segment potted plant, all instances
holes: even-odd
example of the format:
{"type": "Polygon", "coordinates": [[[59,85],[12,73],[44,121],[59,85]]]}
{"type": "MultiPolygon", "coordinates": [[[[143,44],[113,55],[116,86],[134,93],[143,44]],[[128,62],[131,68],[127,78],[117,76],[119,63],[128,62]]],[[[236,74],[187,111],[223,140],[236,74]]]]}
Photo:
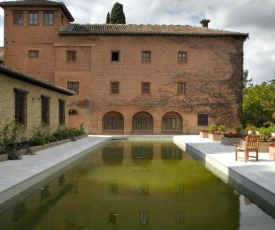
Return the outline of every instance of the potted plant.
{"type": "Polygon", "coordinates": [[[225,125],[219,125],[218,127],[218,131],[222,133],[226,132],[227,128],[227,126],[225,125]]]}
{"type": "Polygon", "coordinates": [[[274,143],[271,143],[269,147],[269,159],[274,161],[275,159],[275,147],[274,143]]]}
{"type": "Polygon", "coordinates": [[[223,137],[221,139],[221,144],[226,145],[230,145],[230,146],[235,144],[239,144],[241,140],[242,142],[243,140],[243,136],[241,135],[237,132],[234,132],[228,131],[223,133],[223,137]]]}
{"type": "Polygon", "coordinates": [[[209,125],[208,129],[210,134],[211,133],[214,134],[214,133],[217,129],[217,125],[213,122],[209,125]]]}
{"type": "Polygon", "coordinates": [[[209,126],[209,134],[208,136],[209,140],[214,141],[220,141],[221,139],[221,133],[218,129],[218,127],[215,123],[211,123],[209,126]]]}
{"type": "Polygon", "coordinates": [[[208,138],[208,132],[209,134],[208,130],[203,130],[199,133],[200,135],[200,137],[204,138],[208,138]]]}

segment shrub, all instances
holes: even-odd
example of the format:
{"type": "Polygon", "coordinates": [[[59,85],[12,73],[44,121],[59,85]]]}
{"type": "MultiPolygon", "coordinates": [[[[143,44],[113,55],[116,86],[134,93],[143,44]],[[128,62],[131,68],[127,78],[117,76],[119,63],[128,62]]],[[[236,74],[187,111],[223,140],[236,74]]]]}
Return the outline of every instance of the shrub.
{"type": "Polygon", "coordinates": [[[18,150],[23,147],[21,143],[25,141],[25,135],[24,137],[25,129],[22,125],[21,125],[15,122],[11,122],[4,125],[3,130],[1,130],[0,135],[0,144],[1,148],[3,151],[7,151],[12,149],[14,150],[18,150]]]}
{"type": "Polygon", "coordinates": [[[47,140],[49,142],[55,142],[59,140],[54,136],[52,135],[48,137],[47,140]]]}
{"type": "Polygon", "coordinates": [[[38,126],[33,127],[33,132],[32,130],[33,136],[33,138],[38,137],[44,137],[42,138],[47,139],[50,135],[51,137],[51,133],[50,126],[43,123],[42,123],[38,126]]]}
{"type": "Polygon", "coordinates": [[[226,125],[220,125],[219,124],[218,129],[220,132],[225,132],[227,129],[226,125]]]}
{"type": "Polygon", "coordinates": [[[208,127],[210,132],[214,133],[217,129],[217,125],[213,122],[208,126],[210,127],[208,127]]]}
{"type": "Polygon", "coordinates": [[[47,141],[44,137],[40,136],[35,136],[37,137],[33,137],[32,140],[32,144],[35,146],[39,145],[43,145],[49,142],[47,142],[47,141]]]}
{"type": "Polygon", "coordinates": [[[243,135],[242,131],[243,133],[243,125],[241,124],[237,124],[235,127],[236,134],[237,133],[240,135],[238,136],[242,136],[243,135]]]}

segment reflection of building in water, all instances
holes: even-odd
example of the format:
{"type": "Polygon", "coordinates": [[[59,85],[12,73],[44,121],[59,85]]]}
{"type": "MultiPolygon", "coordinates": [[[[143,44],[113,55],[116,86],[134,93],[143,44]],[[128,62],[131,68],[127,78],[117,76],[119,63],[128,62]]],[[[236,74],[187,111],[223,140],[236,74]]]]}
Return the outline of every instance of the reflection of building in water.
{"type": "Polygon", "coordinates": [[[122,163],[124,155],[124,148],[122,142],[117,142],[113,141],[109,146],[103,148],[102,151],[102,158],[105,163],[118,164],[122,163]]]}
{"type": "Polygon", "coordinates": [[[141,211],[139,212],[140,224],[142,226],[148,226],[149,222],[149,216],[148,211],[144,210],[145,211],[141,211]]]}
{"type": "Polygon", "coordinates": [[[119,162],[121,163],[123,159],[123,148],[121,147],[104,147],[102,151],[102,157],[104,162],[111,162],[109,161],[115,162],[119,162]]]}
{"type": "MultiPolygon", "coordinates": [[[[168,148],[163,148],[166,144],[160,143],[142,143],[146,150],[139,156],[149,156],[151,160],[133,159],[133,149],[138,149],[137,143],[115,141],[109,147],[123,148],[123,161],[119,164],[106,164],[107,156],[114,156],[110,154],[104,154],[104,150],[100,151],[95,155],[83,163],[74,171],[65,176],[65,180],[61,178],[50,185],[50,197],[41,201],[40,196],[35,195],[36,203],[43,202],[42,206],[47,203],[47,210],[42,213],[36,224],[36,229],[41,229],[46,226],[50,229],[106,229],[112,227],[122,230],[133,230],[143,228],[163,230],[174,229],[213,229],[213,223],[221,229],[237,230],[239,225],[239,196],[232,196],[232,190],[184,152],[172,150],[173,144],[166,143],[168,148]],[[68,185],[72,186],[77,181],[78,193],[71,193],[69,189],[66,194],[60,195],[55,188],[59,185],[64,188],[68,185]],[[176,158],[176,162],[162,159],[176,158]],[[54,200],[56,206],[50,206],[54,200]],[[167,154],[162,154],[164,149],[167,154]]],[[[32,208],[34,203],[30,205],[30,201],[27,201],[27,212],[24,216],[17,211],[20,221],[34,220],[38,212],[32,208]]],[[[26,209],[22,204],[22,210],[26,209]]]]}
{"type": "Polygon", "coordinates": [[[113,194],[117,194],[118,192],[118,180],[116,179],[111,179],[109,183],[109,192],[113,194]]]}
{"type": "Polygon", "coordinates": [[[176,193],[176,194],[181,195],[185,194],[184,193],[184,181],[182,179],[178,179],[177,181],[176,179],[176,187],[175,185],[176,189],[175,187],[176,193]]]}
{"type": "Polygon", "coordinates": [[[137,145],[139,146],[132,145],[132,151],[131,156],[132,154],[132,159],[152,159],[153,157],[153,145],[149,145],[151,144],[147,145],[141,145],[143,146],[137,145]]]}
{"type": "MultiPolygon", "coordinates": [[[[1,229],[31,229],[33,225],[39,222],[49,211],[55,205],[67,194],[70,193],[73,187],[73,181],[77,180],[75,173],[75,170],[71,170],[64,175],[62,175],[50,183],[42,187],[37,191],[36,191],[27,198],[23,200],[13,208],[1,215],[0,216],[1,229]]],[[[69,215],[66,214],[67,221],[69,215]]],[[[49,225],[47,223],[45,226],[49,225]]],[[[51,227],[47,229],[52,229],[51,227]]]]}
{"type": "Polygon", "coordinates": [[[182,157],[182,150],[176,146],[174,145],[168,146],[170,145],[162,145],[161,148],[161,155],[162,159],[181,159],[182,157]]]}

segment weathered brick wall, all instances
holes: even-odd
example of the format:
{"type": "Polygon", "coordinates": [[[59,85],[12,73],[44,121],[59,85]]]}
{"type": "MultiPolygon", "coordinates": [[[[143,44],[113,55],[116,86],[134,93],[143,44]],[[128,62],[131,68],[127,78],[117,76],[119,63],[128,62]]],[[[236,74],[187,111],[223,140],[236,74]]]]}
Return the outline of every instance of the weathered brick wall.
{"type": "Polygon", "coordinates": [[[107,112],[116,111],[124,115],[124,134],[132,134],[132,119],[135,113],[143,111],[150,113],[154,119],[154,134],[161,134],[161,119],[164,114],[172,111],[181,114],[183,121],[182,134],[196,133],[208,127],[197,127],[197,114],[202,113],[209,115],[209,121],[233,127],[241,121],[243,54],[243,39],[224,37],[196,37],[160,36],[59,36],[58,31],[60,27],[60,9],[55,10],[55,26],[15,26],[11,26],[11,12],[5,11],[5,46],[6,64],[47,81],[66,88],[68,81],[79,81],[80,87],[80,93],[70,98],[69,109],[75,109],[79,115],[71,115],[68,124],[72,127],[78,127],[83,122],[87,132],[101,134],[102,130],[102,118],[107,112]],[[76,50],[77,58],[75,63],[66,63],[66,50],[76,50]],[[151,82],[151,95],[141,95],[141,82],[151,82]],[[186,82],[186,95],[177,95],[177,82],[186,82]],[[110,83],[113,81],[119,82],[119,95],[110,94],[110,83]],[[39,49],[40,55],[38,59],[30,59],[27,55],[28,49],[39,49]],[[151,51],[151,63],[142,63],[141,58],[142,51],[151,51]],[[187,63],[178,63],[178,51],[187,52],[187,63]],[[120,52],[120,62],[111,62],[111,50],[120,52]]]}
{"type": "MultiPolygon", "coordinates": [[[[14,121],[15,111],[15,95],[14,90],[15,88],[29,92],[27,95],[27,117],[26,136],[30,137],[35,127],[39,127],[41,124],[41,95],[51,97],[50,102],[50,130],[55,131],[59,126],[59,99],[63,100],[68,101],[68,96],[40,87],[24,82],[2,75],[0,75],[0,90],[1,94],[0,101],[1,106],[0,107],[0,131],[6,124],[14,121]]],[[[66,107],[66,124],[68,124],[67,105],[66,107]]]]}
{"type": "Polygon", "coordinates": [[[54,75],[53,68],[54,70],[54,58],[55,60],[54,46],[59,29],[63,26],[69,23],[68,19],[64,17],[63,24],[61,21],[61,12],[60,8],[56,8],[50,7],[51,8],[44,7],[43,9],[35,7],[31,8],[32,11],[37,11],[39,16],[39,25],[28,25],[28,15],[30,8],[22,7],[17,8],[12,8],[8,10],[5,10],[4,21],[4,33],[5,65],[15,68],[23,72],[34,76],[38,76],[49,83],[53,83],[54,75]],[[43,25],[43,11],[54,11],[54,26],[43,25]],[[23,11],[23,25],[13,25],[13,11],[23,11]],[[28,50],[39,50],[39,58],[28,58],[28,50]]]}
{"type": "MultiPolygon", "coordinates": [[[[82,120],[91,133],[102,133],[102,119],[105,113],[112,111],[120,112],[124,116],[125,122],[124,133],[132,134],[132,118],[135,113],[142,111],[150,112],[154,119],[154,134],[161,134],[161,118],[167,112],[173,111],[181,114],[183,118],[183,133],[195,133],[207,127],[197,127],[197,113],[209,113],[209,122],[213,121],[219,124],[225,124],[232,127],[240,122],[241,89],[243,56],[243,41],[231,38],[188,38],[166,37],[153,37],[97,36],[86,37],[86,39],[73,37],[60,37],[59,44],[75,44],[74,48],[82,59],[90,59],[91,71],[87,71],[88,63],[85,67],[83,72],[78,71],[82,62],[72,64],[75,68],[75,72],[66,71],[68,63],[59,61],[57,67],[59,71],[55,73],[55,83],[64,87],[66,86],[66,79],[80,81],[80,95],[72,97],[76,103],[72,107],[80,111],[80,116],[71,118],[76,123],[77,118],[86,117],[82,120]],[[151,82],[151,95],[141,95],[141,82],[151,82]],[[110,81],[119,81],[119,95],[110,94],[110,81]],[[141,63],[141,51],[151,51],[151,63],[141,63]],[[178,63],[177,59],[178,51],[187,51],[187,63],[178,63]],[[177,82],[185,82],[187,87],[184,95],[177,95],[177,82]],[[120,62],[110,62],[110,56],[111,50],[120,51],[120,62]],[[87,108],[77,106],[77,102],[81,102],[86,101],[87,108]],[[83,47],[77,47],[79,43],[90,48],[84,51],[83,47]],[[86,52],[91,49],[91,54],[86,52]]],[[[63,55],[67,52],[63,49],[63,55]]]]}

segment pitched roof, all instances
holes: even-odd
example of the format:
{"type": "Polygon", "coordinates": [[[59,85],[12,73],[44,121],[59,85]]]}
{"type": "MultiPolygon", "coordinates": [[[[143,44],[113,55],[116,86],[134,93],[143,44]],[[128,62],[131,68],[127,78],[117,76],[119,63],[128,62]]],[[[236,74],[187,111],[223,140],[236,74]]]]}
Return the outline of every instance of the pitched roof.
{"type": "Polygon", "coordinates": [[[245,39],[249,37],[249,34],[215,29],[185,25],[146,25],[124,24],[87,24],[83,25],[77,24],[70,24],[60,29],[59,34],[62,35],[142,35],[177,36],[216,37],[241,37],[245,39]]]}
{"type": "Polygon", "coordinates": [[[42,6],[47,7],[60,7],[72,23],[74,20],[73,16],[71,14],[63,2],[58,2],[46,0],[23,0],[21,1],[10,1],[0,2],[0,7],[4,8],[7,7],[26,7],[24,6],[31,7],[38,7],[42,6]]]}
{"type": "Polygon", "coordinates": [[[8,67],[3,65],[0,65],[0,74],[2,74],[8,77],[9,77],[35,85],[51,90],[57,92],[70,96],[75,94],[74,92],[61,87],[50,84],[34,77],[26,74],[14,69],[8,67]]]}

